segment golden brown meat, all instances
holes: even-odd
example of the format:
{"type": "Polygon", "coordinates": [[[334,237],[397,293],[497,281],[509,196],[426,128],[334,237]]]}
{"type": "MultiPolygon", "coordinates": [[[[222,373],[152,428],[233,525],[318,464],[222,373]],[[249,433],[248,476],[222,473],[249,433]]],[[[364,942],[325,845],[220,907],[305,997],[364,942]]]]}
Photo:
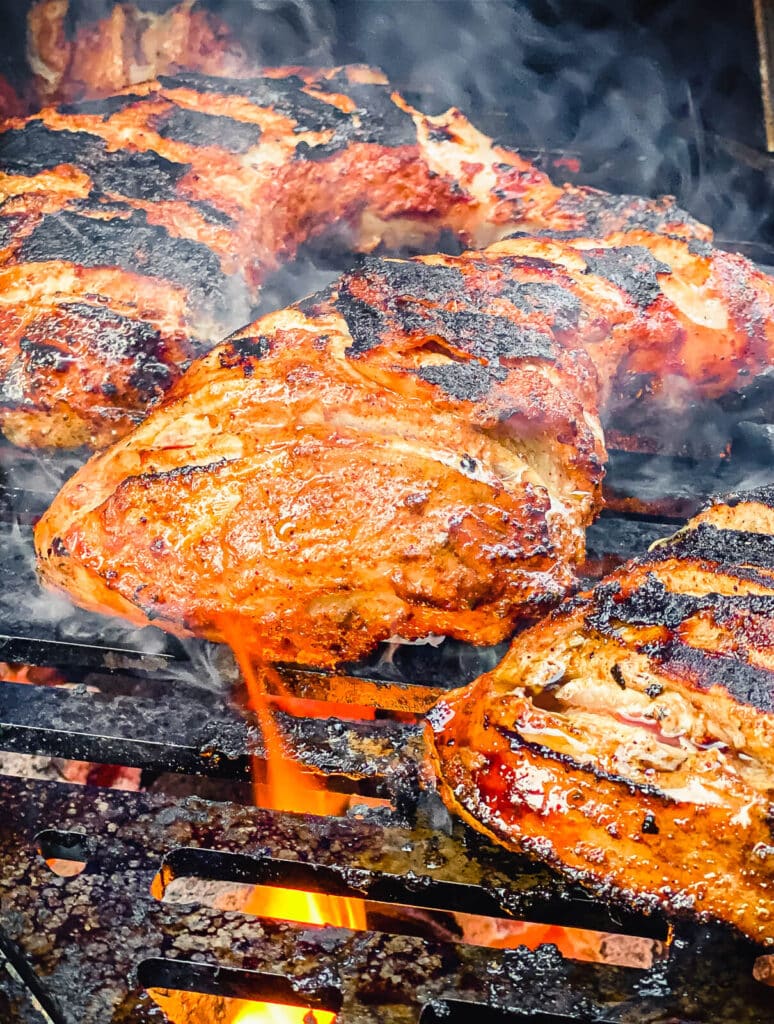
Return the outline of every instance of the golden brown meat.
{"type": "Polygon", "coordinates": [[[27,16],[27,56],[34,78],[34,87],[41,104],[105,96],[137,83],[184,69],[224,75],[244,74],[251,70],[251,64],[239,41],[222,19],[193,0],[136,0],[132,2],[85,4],[79,0],[35,0],[27,16]]]}
{"type": "Polygon", "coordinates": [[[501,665],[466,688],[451,693],[431,711],[429,732],[446,802],[470,823],[503,844],[548,861],[603,895],[624,897],[636,905],[729,922],[760,943],[774,942],[774,487],[724,499],[691,520],[685,529],[558,609],[548,619],[519,636],[501,665]]]}
{"type": "MultiPolygon", "coordinates": [[[[710,307],[734,309],[744,295],[750,309],[770,307],[772,283],[741,258],[720,253],[691,255],[690,243],[636,233],[619,237],[619,248],[519,238],[458,257],[436,255],[409,261],[367,258],[331,291],[255,323],[191,368],[166,402],[126,441],[87,465],[66,487],[37,529],[42,576],[86,606],[218,639],[218,611],[241,612],[252,630],[265,634],[271,656],[327,663],[356,657],[393,633],[412,638],[432,631],[486,644],[506,637],[518,619],[550,604],[572,585],[571,566],[583,558],[583,529],[597,514],[604,451],[596,411],[602,375],[614,377],[619,362],[632,373],[647,365],[664,386],[649,396],[652,405],[689,385],[701,396],[729,386],[760,356],[762,341],[757,328],[745,337],[740,316],[710,323],[697,304],[698,278],[710,307]],[[687,356],[712,348],[720,370],[694,368],[687,356]],[[720,289],[728,276],[745,284],[742,293],[720,289]]],[[[609,387],[600,391],[614,410],[616,393],[609,387]]]]}
{"type": "Polygon", "coordinates": [[[301,243],[332,229],[349,232],[347,243],[356,251],[371,251],[378,245],[428,247],[443,229],[452,232],[465,243],[479,248],[517,228],[604,235],[627,226],[644,224],[653,230],[706,237],[709,231],[678,210],[670,199],[646,200],[554,185],[527,161],[489,142],[456,110],[429,118],[410,108],[372,69],[354,67],[321,71],[283,67],[246,80],[190,73],[159,79],[107,99],[50,107],[30,118],[10,121],[0,141],[0,427],[13,442],[26,446],[102,446],[125,433],[176,380],[189,360],[246,319],[265,275],[293,256],[301,243]]]}
{"type": "Polygon", "coordinates": [[[88,607],[219,640],[223,614],[270,659],[325,664],[358,657],[386,638],[447,634],[478,643],[494,643],[509,634],[517,617],[552,605],[572,583],[571,565],[583,554],[583,528],[597,509],[603,452],[594,404],[593,374],[583,353],[568,350],[551,334],[549,312],[542,333],[515,301],[495,297],[500,287],[487,263],[432,257],[428,262],[368,260],[362,270],[345,276],[331,293],[267,316],[196,362],[166,400],[131,435],[91,461],[70,481],[36,529],[43,577],[88,607]]]}

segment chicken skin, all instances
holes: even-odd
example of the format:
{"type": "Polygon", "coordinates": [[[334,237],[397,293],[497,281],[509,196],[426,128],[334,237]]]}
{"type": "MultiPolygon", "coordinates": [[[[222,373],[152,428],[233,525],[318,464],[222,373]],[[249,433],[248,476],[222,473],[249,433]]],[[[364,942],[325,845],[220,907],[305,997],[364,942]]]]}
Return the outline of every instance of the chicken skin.
{"type": "Polygon", "coordinates": [[[354,252],[370,252],[379,245],[430,249],[442,231],[479,248],[517,229],[601,236],[632,227],[707,239],[709,231],[678,209],[672,200],[614,196],[588,189],[556,186],[525,159],[492,143],[455,110],[430,118],[413,109],[372,69],[355,66],[322,70],[291,67],[268,70],[256,78],[224,78],[193,71],[156,79],[109,97],[47,107],[31,117],[8,120],[0,141],[0,427],[15,444],[27,447],[102,447],[128,432],[175,383],[192,360],[249,319],[265,276],[294,257],[301,244],[331,232],[354,252]]]}
{"type": "Polygon", "coordinates": [[[691,520],[683,530],[562,606],[541,623],[518,636],[501,665],[466,688],[449,693],[431,712],[428,730],[445,800],[468,822],[502,844],[548,861],[599,894],[621,898],[638,907],[728,922],[759,943],[774,945],[774,548],[774,487],[721,499],[691,520]]]}

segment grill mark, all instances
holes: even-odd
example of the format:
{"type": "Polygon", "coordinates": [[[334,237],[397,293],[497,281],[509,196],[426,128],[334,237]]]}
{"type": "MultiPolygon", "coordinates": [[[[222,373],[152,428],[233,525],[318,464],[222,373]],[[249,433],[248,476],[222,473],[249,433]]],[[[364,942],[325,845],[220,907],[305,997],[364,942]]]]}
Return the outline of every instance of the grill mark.
{"type": "Polygon", "coordinates": [[[478,363],[460,363],[452,362],[447,364],[422,366],[416,373],[421,379],[442,389],[452,398],[463,401],[478,401],[485,397],[495,383],[504,380],[508,374],[505,368],[497,366],[485,366],[478,363]]]}
{"type": "Polygon", "coordinates": [[[744,612],[774,616],[774,595],[725,595],[711,594],[700,596],[672,592],[652,574],[648,574],[646,582],[624,598],[616,599],[621,589],[618,583],[601,584],[595,589],[593,598],[594,604],[593,610],[586,617],[586,621],[595,629],[605,633],[613,622],[618,622],[628,625],[662,625],[668,629],[675,629],[683,622],[702,611],[709,610],[714,612],[716,620],[733,612],[744,612]]]}
{"type": "Polygon", "coordinates": [[[165,279],[189,289],[192,297],[199,299],[223,295],[227,279],[215,254],[202,243],[170,235],[164,227],[149,225],[143,211],[131,211],[128,215],[105,220],[66,210],[58,213],[46,215],[32,233],[23,239],[18,256],[20,262],[41,262],[59,260],[91,267],[105,266],[118,267],[127,271],[165,279]]]}
{"type": "Polygon", "coordinates": [[[272,109],[296,122],[294,132],[334,130],[348,120],[348,115],[334,106],[303,92],[304,81],[294,75],[284,79],[250,78],[242,79],[214,76],[193,72],[186,72],[173,76],[159,76],[159,81],[164,88],[170,90],[182,88],[228,96],[241,96],[261,108],[272,109]]]}
{"type": "Polygon", "coordinates": [[[62,104],[57,107],[58,113],[65,115],[100,115],[102,120],[106,121],[115,113],[121,111],[134,104],[155,97],[152,93],[146,96],[130,93],[98,99],[80,101],[62,104]]]}
{"type": "Polygon", "coordinates": [[[0,136],[0,170],[13,174],[29,176],[62,164],[71,164],[89,175],[97,191],[146,200],[163,199],[180,199],[176,187],[179,181],[190,169],[190,165],[175,163],[152,151],[136,151],[125,149],[109,152],[104,141],[97,136],[84,132],[54,131],[39,121],[32,121],[24,129],[12,129],[0,136]]]}
{"type": "Polygon", "coordinates": [[[692,530],[679,536],[654,552],[661,560],[666,553],[669,557],[715,562],[722,566],[727,565],[735,566],[748,565],[769,569],[774,567],[774,536],[744,531],[720,529],[708,523],[700,523],[692,530]]]}
{"type": "Polygon", "coordinates": [[[258,143],[262,135],[262,131],[259,125],[235,119],[227,116],[202,112],[175,106],[168,111],[153,118],[151,126],[161,137],[197,146],[216,146],[233,153],[243,154],[258,143]]]}
{"type": "Polygon", "coordinates": [[[521,325],[508,318],[483,313],[463,311],[459,312],[420,308],[399,312],[399,326],[405,331],[421,331],[427,334],[436,335],[451,343],[455,343],[471,354],[492,363],[502,359],[540,359],[553,361],[557,356],[553,339],[550,335],[521,325]]]}
{"type": "Polygon", "coordinates": [[[385,293],[385,303],[395,304],[408,298],[424,302],[448,303],[464,295],[465,281],[462,272],[456,267],[429,264],[411,260],[389,260],[366,256],[361,259],[358,269],[345,277],[350,281],[356,278],[370,282],[385,293]]]}
{"type": "MultiPolygon", "coordinates": [[[[432,302],[449,303],[457,299],[470,303],[481,296],[469,297],[464,293],[464,276],[455,268],[429,266],[419,263],[370,260],[364,262],[362,270],[346,276],[340,285],[336,305],[348,324],[354,343],[347,351],[347,355],[359,355],[371,350],[382,342],[386,332],[391,329],[407,334],[419,332],[427,336],[436,336],[478,358],[494,363],[501,359],[556,359],[556,345],[551,335],[522,325],[507,317],[496,316],[470,308],[452,311],[433,307],[432,302]],[[368,290],[376,293],[378,307],[353,294],[354,284],[364,284],[368,290]]],[[[464,378],[466,394],[471,392],[472,378],[470,372],[455,376],[446,372],[444,377],[459,391],[464,378]]]]}
{"type": "Polygon", "coordinates": [[[262,359],[270,354],[272,347],[271,338],[261,335],[261,336],[232,339],[223,346],[218,357],[219,365],[224,369],[231,369],[240,367],[246,377],[252,376],[254,371],[253,361],[262,359]]]}
{"type": "Polygon", "coordinates": [[[558,330],[575,330],[578,326],[582,310],[581,302],[569,289],[556,284],[537,282],[520,282],[504,278],[500,291],[503,297],[509,300],[518,308],[527,313],[537,312],[552,318],[553,326],[558,330]]]}
{"type": "Polygon", "coordinates": [[[312,147],[302,142],[296,149],[296,157],[314,160],[325,159],[354,143],[368,143],[392,146],[415,146],[417,142],[417,131],[412,117],[396,105],[390,97],[393,88],[387,85],[350,82],[340,73],[329,80],[325,80],[315,86],[320,91],[342,92],[356,103],[356,110],[335,126],[333,137],[327,142],[312,147]]]}
{"type": "Polygon", "coordinates": [[[627,246],[608,250],[583,250],[582,254],[587,266],[587,271],[605,278],[628,294],[639,307],[646,308],[662,293],[656,274],[661,273],[671,273],[671,268],[666,264],[656,259],[649,250],[641,246],[627,246]]]}
{"type": "Polygon", "coordinates": [[[743,660],[698,649],[672,640],[667,644],[654,646],[646,652],[665,672],[684,677],[688,676],[697,688],[706,693],[714,685],[720,685],[737,701],[767,713],[774,712],[774,673],[753,666],[743,660]]]}
{"type": "Polygon", "coordinates": [[[638,782],[621,775],[605,771],[593,762],[582,762],[565,753],[557,751],[545,745],[524,739],[518,732],[499,725],[493,726],[508,742],[514,754],[521,748],[548,760],[556,762],[568,769],[590,774],[598,780],[625,786],[631,795],[639,794],[657,798],[665,803],[676,803],[674,799],[652,784],[638,782]]]}

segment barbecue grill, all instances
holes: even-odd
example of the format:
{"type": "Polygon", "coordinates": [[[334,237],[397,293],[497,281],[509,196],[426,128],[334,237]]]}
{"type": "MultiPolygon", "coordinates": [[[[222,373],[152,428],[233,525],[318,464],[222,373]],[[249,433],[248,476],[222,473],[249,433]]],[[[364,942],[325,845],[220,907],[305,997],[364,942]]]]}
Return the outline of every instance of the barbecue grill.
{"type": "MultiPolygon", "coordinates": [[[[30,529],[78,460],[30,456],[0,444],[0,660],[60,670],[70,687],[0,682],[0,806],[7,811],[0,823],[0,1021],[58,1024],[161,1021],[160,992],[272,1001],[336,1012],[339,1024],[454,1024],[475,1019],[495,1023],[763,1024],[773,1018],[774,992],[760,980],[766,969],[760,949],[724,928],[665,921],[659,914],[601,902],[544,866],[505,852],[447,814],[432,786],[424,759],[421,717],[444,691],[470,680],[493,665],[503,650],[476,650],[447,641],[437,647],[383,648],[363,663],[324,673],[302,666],[280,666],[283,693],[318,702],[372,706],[374,720],[278,715],[287,744],[309,777],[350,798],[347,812],[319,817],[252,807],[248,782],[267,757],[257,720],[245,709],[237,670],[227,651],[202,643],[182,643],[152,630],[132,631],[40,595],[34,575],[30,529]],[[567,960],[553,945],[504,949],[472,944],[454,925],[453,913],[598,931],[642,961],[628,966],[567,960]],[[366,901],[367,929],[317,928],[220,908],[211,893],[253,886],[279,886],[366,901]],[[31,756],[139,768],[143,793],[28,777],[31,756]]],[[[658,455],[613,449],[607,487],[609,510],[588,532],[588,576],[598,576],[669,533],[710,494],[770,480],[774,445],[771,395],[759,390],[731,408],[696,409],[690,441],[658,455]]],[[[709,133],[680,161],[644,168],[636,153],[521,150],[558,179],[632,191],[681,190],[704,202],[720,179],[768,200],[771,188],[768,158],[754,150],[709,133]]],[[[298,280],[317,282],[321,254],[311,252],[264,293],[264,310],[298,296],[298,280]]],[[[725,243],[767,267],[774,267],[774,252],[761,243],[725,243]]],[[[502,138],[509,132],[508,111],[493,109],[475,123],[502,138]]],[[[762,218],[755,235],[766,240],[771,225],[762,218]]]]}

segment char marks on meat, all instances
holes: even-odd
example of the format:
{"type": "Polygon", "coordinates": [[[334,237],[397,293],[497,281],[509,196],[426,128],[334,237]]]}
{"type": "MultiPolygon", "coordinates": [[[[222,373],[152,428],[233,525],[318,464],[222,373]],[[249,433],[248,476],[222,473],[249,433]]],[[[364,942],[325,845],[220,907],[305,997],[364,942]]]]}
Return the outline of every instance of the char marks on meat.
{"type": "Polygon", "coordinates": [[[442,700],[431,713],[429,733],[446,801],[472,824],[503,844],[548,861],[599,893],[620,897],[639,907],[727,922],[761,943],[774,946],[774,630],[774,487],[713,503],[676,534],[565,605],[516,639],[502,663],[492,672],[442,700]]]}
{"type": "MultiPolygon", "coordinates": [[[[588,233],[592,225],[611,232],[641,220],[645,210],[651,227],[703,239],[710,233],[668,200],[643,201],[556,187],[526,160],[491,143],[456,110],[427,118],[404,102],[377,71],[358,66],[334,69],[279,68],[246,78],[187,71],[130,87],[121,95],[61,103],[10,121],[0,137],[0,377],[13,380],[14,404],[0,403],[0,427],[15,443],[27,446],[102,446],[126,432],[147,410],[147,394],[139,390],[111,398],[111,368],[106,366],[96,394],[78,386],[78,375],[52,376],[47,387],[26,377],[18,346],[31,319],[38,323],[62,304],[98,302],[118,315],[145,321],[170,354],[184,348],[183,362],[247,320],[264,276],[295,255],[299,245],[333,227],[347,229],[353,250],[367,253],[379,245],[429,247],[445,231],[468,245],[482,246],[517,229],[588,233]]],[[[470,320],[470,335],[500,337],[515,350],[544,343],[522,330],[517,339],[498,321],[470,320]]],[[[72,355],[91,384],[97,375],[96,354],[85,346],[72,355]]],[[[355,346],[379,332],[370,329],[367,310],[352,301],[350,320],[362,312],[367,326],[354,334],[355,346]]],[[[51,314],[50,343],[68,345],[62,317],[51,314]]],[[[440,375],[458,394],[468,370],[445,371],[440,375]]],[[[445,331],[450,309],[435,309],[436,329],[445,331]]],[[[554,298],[524,295],[520,301],[538,307],[554,298]]],[[[166,374],[170,386],[178,376],[179,362],[166,374]]],[[[500,371],[490,366],[487,376],[496,382],[500,371]]]]}

